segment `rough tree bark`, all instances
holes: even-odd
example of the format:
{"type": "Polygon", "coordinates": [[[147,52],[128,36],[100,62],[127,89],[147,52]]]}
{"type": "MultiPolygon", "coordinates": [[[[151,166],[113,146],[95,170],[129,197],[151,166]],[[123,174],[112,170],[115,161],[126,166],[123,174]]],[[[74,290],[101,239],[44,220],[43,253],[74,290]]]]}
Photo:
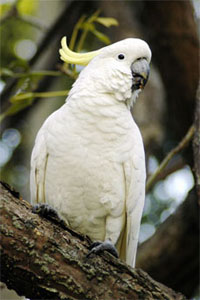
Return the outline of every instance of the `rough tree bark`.
{"type": "Polygon", "coordinates": [[[8,287],[16,290],[19,294],[24,295],[32,299],[97,299],[107,300],[112,299],[169,299],[186,299],[184,296],[155,281],[143,271],[139,269],[134,269],[128,266],[108,253],[100,255],[92,255],[88,258],[85,256],[88,254],[89,238],[83,236],[69,229],[65,230],[57,225],[32,213],[31,206],[27,201],[20,199],[16,192],[11,192],[9,188],[1,183],[1,200],[0,204],[1,214],[1,222],[0,226],[1,232],[1,280],[6,283],[8,287]]]}

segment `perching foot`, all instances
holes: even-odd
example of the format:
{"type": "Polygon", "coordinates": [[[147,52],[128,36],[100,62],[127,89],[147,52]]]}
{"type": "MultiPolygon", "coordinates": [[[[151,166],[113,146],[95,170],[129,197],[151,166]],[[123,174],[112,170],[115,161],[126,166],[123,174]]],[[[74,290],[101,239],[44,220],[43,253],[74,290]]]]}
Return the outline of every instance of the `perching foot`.
{"type": "Polygon", "coordinates": [[[117,250],[113,244],[112,244],[110,240],[107,240],[103,242],[95,242],[90,245],[90,248],[89,246],[90,251],[87,255],[88,258],[92,253],[98,254],[102,252],[106,251],[110,253],[117,258],[119,257],[117,250]]]}
{"type": "Polygon", "coordinates": [[[35,213],[40,215],[40,216],[45,218],[51,221],[56,224],[58,224],[65,229],[67,226],[65,222],[61,219],[56,210],[49,205],[47,204],[38,204],[34,205],[32,210],[34,214],[35,213]]]}

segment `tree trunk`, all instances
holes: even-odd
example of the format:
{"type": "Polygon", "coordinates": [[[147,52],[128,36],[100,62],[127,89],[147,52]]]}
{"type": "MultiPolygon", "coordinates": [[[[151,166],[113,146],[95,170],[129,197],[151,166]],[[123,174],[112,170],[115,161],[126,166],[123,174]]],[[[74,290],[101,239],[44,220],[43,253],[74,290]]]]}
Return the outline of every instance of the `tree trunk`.
{"type": "Polygon", "coordinates": [[[134,269],[128,266],[108,253],[86,257],[90,242],[89,238],[81,235],[69,229],[64,229],[41,217],[32,213],[31,205],[27,202],[19,197],[17,193],[10,190],[5,184],[1,184],[1,202],[0,206],[1,212],[1,270],[2,280],[9,288],[13,288],[21,295],[34,299],[100,299],[104,300],[115,299],[182,299],[186,299],[184,296],[155,281],[143,271],[139,269],[134,269]]]}
{"type": "Polygon", "coordinates": [[[145,0],[136,2],[140,9],[140,19],[144,34],[149,43],[153,53],[152,58],[159,70],[165,87],[167,107],[166,122],[167,133],[175,139],[180,140],[185,134],[193,122],[195,105],[196,93],[199,80],[199,42],[197,30],[197,25],[194,18],[194,10],[191,1],[154,1],[145,0]]]}
{"type": "Polygon", "coordinates": [[[194,167],[196,183],[196,187],[198,198],[198,203],[200,206],[200,84],[197,92],[196,103],[195,118],[194,127],[195,125],[195,130],[193,142],[194,163],[194,167]]]}

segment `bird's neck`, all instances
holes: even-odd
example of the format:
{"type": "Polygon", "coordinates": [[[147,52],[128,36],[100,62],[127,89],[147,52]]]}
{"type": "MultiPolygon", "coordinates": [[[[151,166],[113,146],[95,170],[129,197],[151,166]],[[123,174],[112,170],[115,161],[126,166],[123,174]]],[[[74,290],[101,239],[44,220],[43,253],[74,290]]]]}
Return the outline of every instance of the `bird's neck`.
{"type": "Polygon", "coordinates": [[[130,110],[126,103],[121,101],[117,101],[115,97],[111,94],[101,92],[93,90],[92,92],[90,88],[84,87],[86,88],[79,88],[79,89],[75,91],[75,90],[70,93],[68,98],[67,101],[72,110],[76,112],[81,111],[81,113],[86,113],[90,118],[94,117],[95,118],[99,117],[108,118],[117,118],[120,114],[125,113],[130,113],[130,110]]]}
{"type": "Polygon", "coordinates": [[[132,75],[128,73],[122,69],[117,69],[106,68],[102,73],[101,67],[98,68],[98,72],[94,72],[92,66],[87,66],[89,67],[83,69],[79,75],[72,88],[69,95],[69,99],[75,99],[77,102],[77,98],[82,99],[82,103],[86,101],[87,104],[104,106],[109,105],[126,105],[127,109],[131,108],[135,102],[141,90],[142,89],[132,90],[132,75]],[[88,68],[90,67],[89,72],[88,72],[88,68]]]}

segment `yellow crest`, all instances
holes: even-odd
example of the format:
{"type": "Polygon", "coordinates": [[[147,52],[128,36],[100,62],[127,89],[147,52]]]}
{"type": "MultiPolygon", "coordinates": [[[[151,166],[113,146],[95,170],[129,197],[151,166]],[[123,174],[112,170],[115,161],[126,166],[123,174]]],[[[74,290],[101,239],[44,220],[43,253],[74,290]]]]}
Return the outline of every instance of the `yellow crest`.
{"type": "Polygon", "coordinates": [[[67,41],[66,37],[63,37],[61,41],[61,45],[62,47],[59,51],[61,60],[62,60],[67,63],[74,64],[82,65],[84,66],[88,64],[91,60],[93,58],[100,53],[100,50],[93,51],[86,53],[77,53],[73,51],[70,50],[67,45],[67,41]]]}

